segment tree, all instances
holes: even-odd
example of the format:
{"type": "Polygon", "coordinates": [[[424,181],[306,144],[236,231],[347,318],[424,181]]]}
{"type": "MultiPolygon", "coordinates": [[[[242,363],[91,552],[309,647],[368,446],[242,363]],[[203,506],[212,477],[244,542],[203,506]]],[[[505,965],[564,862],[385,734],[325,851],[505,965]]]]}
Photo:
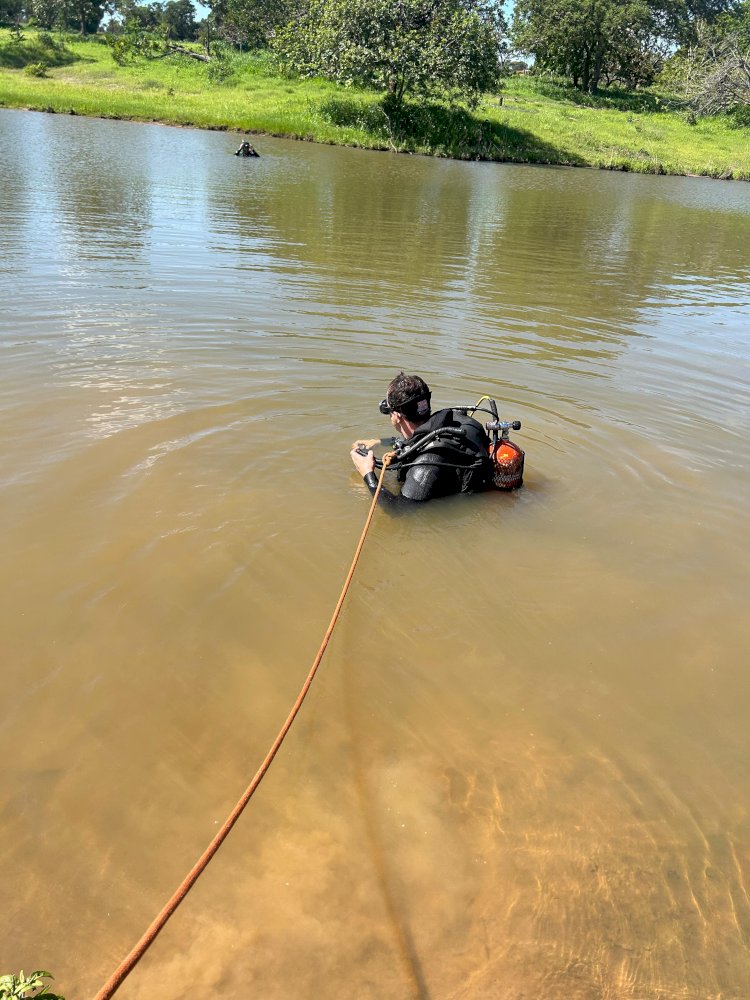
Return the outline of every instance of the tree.
{"type": "Polygon", "coordinates": [[[451,100],[462,99],[474,105],[483,92],[497,87],[500,71],[499,57],[504,21],[497,6],[484,0],[310,0],[310,5],[277,35],[273,44],[284,66],[305,76],[319,75],[346,84],[357,84],[387,91],[396,105],[400,105],[406,93],[421,95],[438,94],[451,100]]]}
{"type": "Polygon", "coordinates": [[[652,82],[674,44],[690,44],[700,17],[713,20],[736,4],[736,0],[625,0],[621,3],[616,0],[517,0],[513,24],[514,43],[519,49],[533,54],[538,67],[570,78],[575,86],[594,93],[601,81],[618,81],[631,87],[652,82]]]}
{"type": "Polygon", "coordinates": [[[660,47],[652,11],[646,0],[627,0],[623,4],[613,0],[517,0],[513,25],[514,44],[520,49],[533,54],[538,68],[569,77],[575,86],[590,92],[596,91],[602,78],[624,80],[632,85],[651,82],[659,67],[660,47]]]}
{"type": "Polygon", "coordinates": [[[743,0],[735,9],[720,16],[713,27],[713,32],[717,38],[724,38],[731,37],[735,39],[739,47],[745,50],[750,50],[750,0],[743,0]]]}
{"type": "Polygon", "coordinates": [[[22,0],[0,0],[0,26],[14,26],[19,24],[21,20],[24,6],[22,0]]]}
{"type": "Polygon", "coordinates": [[[152,56],[166,54],[169,49],[167,42],[172,41],[193,41],[197,37],[198,25],[195,19],[195,8],[190,0],[170,0],[164,4],[156,1],[146,4],[134,3],[130,0],[118,0],[111,7],[113,14],[107,29],[108,33],[118,38],[117,52],[127,60],[134,54],[152,56]]]}
{"type": "Polygon", "coordinates": [[[164,26],[168,38],[179,40],[195,40],[197,27],[195,17],[195,9],[191,0],[170,0],[164,5],[159,22],[164,26]]]}
{"type": "Polygon", "coordinates": [[[61,3],[57,0],[30,0],[28,11],[29,15],[34,18],[38,27],[46,30],[50,30],[63,23],[63,11],[61,3]]]}
{"type": "Polygon", "coordinates": [[[145,30],[154,30],[160,25],[163,11],[162,4],[157,2],[142,4],[119,0],[114,5],[114,16],[110,24],[114,22],[121,26],[129,20],[145,30]]]}
{"type": "Polygon", "coordinates": [[[28,4],[28,13],[34,17],[39,27],[48,30],[57,27],[78,30],[81,35],[96,33],[103,17],[105,0],[31,0],[28,4]]]}
{"type": "Polygon", "coordinates": [[[207,0],[220,36],[233,44],[255,48],[267,45],[278,29],[289,21],[295,9],[295,0],[207,0]]]}
{"type": "Polygon", "coordinates": [[[68,0],[64,5],[66,25],[78,29],[81,35],[96,33],[103,17],[104,0],[68,0]]]}
{"type": "Polygon", "coordinates": [[[183,39],[180,33],[185,33],[190,40],[197,34],[197,26],[194,21],[192,3],[188,0],[184,0],[184,5],[190,7],[189,11],[183,9],[183,0],[166,4],[164,8],[158,2],[147,5],[128,5],[116,11],[118,18],[110,21],[105,37],[115,61],[122,65],[142,59],[153,60],[175,55],[184,56],[206,63],[211,63],[211,54],[198,52],[179,44],[183,39]]]}
{"type": "Polygon", "coordinates": [[[750,33],[740,17],[733,22],[728,19],[719,29],[711,29],[705,26],[699,29],[697,45],[676,56],[670,68],[670,80],[684,96],[689,107],[698,115],[712,115],[731,112],[750,107],[750,33]]]}
{"type": "Polygon", "coordinates": [[[660,35],[683,49],[697,44],[700,32],[704,30],[704,25],[711,25],[722,17],[739,7],[738,0],[650,0],[658,23],[660,35]]]}

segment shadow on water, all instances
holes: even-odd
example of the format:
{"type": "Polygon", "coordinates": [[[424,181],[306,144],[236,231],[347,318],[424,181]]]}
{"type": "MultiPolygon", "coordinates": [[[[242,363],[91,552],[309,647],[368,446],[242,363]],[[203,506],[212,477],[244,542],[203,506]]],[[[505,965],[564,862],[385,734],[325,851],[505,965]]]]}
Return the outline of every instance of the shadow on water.
{"type": "Polygon", "coordinates": [[[425,975],[415,941],[411,923],[400,892],[397,877],[391,866],[376,810],[372,791],[368,785],[367,774],[367,763],[363,749],[362,734],[365,730],[359,714],[359,703],[354,693],[351,670],[344,670],[343,675],[343,689],[346,721],[351,751],[354,784],[365,829],[373,870],[378,883],[403,971],[409,984],[410,995],[416,1000],[431,1000],[425,975]]]}
{"type": "Polygon", "coordinates": [[[355,99],[332,98],[321,107],[321,114],[334,125],[361,128],[379,137],[390,147],[399,150],[429,149],[436,154],[462,159],[509,160],[516,162],[581,164],[582,160],[574,155],[542,141],[524,130],[477,118],[465,109],[431,102],[405,102],[399,106],[387,98],[375,104],[365,104],[355,99]]]}

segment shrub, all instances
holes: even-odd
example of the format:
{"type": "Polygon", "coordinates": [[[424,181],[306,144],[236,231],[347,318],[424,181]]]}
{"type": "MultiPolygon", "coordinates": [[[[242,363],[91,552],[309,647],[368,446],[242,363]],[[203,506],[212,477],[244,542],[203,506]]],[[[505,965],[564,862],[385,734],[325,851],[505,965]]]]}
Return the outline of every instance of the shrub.
{"type": "Polygon", "coordinates": [[[228,52],[215,47],[211,60],[206,67],[206,74],[210,83],[220,85],[224,85],[228,84],[234,75],[234,61],[228,52]]]}
{"type": "Polygon", "coordinates": [[[27,75],[37,77],[47,77],[48,64],[44,61],[29,63],[24,67],[24,73],[27,75]]]}

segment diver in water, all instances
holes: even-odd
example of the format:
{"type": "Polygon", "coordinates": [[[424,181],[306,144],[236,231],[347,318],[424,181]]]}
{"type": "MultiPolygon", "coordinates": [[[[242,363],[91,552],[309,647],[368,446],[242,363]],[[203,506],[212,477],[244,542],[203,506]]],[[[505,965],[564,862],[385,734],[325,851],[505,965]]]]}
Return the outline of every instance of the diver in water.
{"type": "Polygon", "coordinates": [[[234,155],[246,157],[258,157],[259,155],[249,141],[245,140],[241,144],[234,155]]]}
{"type": "MultiPolygon", "coordinates": [[[[493,471],[488,435],[480,423],[464,413],[449,408],[431,412],[431,392],[422,377],[401,373],[388,384],[386,399],[380,405],[381,412],[390,415],[391,424],[400,438],[394,439],[396,454],[390,467],[395,469],[401,486],[399,495],[395,496],[384,489],[380,493],[386,502],[405,500],[419,502],[460,493],[472,493],[487,489],[492,483],[493,471]]],[[[357,441],[350,454],[354,465],[373,495],[377,487],[378,478],[375,473],[375,457],[371,447],[378,441],[357,441]]]]}

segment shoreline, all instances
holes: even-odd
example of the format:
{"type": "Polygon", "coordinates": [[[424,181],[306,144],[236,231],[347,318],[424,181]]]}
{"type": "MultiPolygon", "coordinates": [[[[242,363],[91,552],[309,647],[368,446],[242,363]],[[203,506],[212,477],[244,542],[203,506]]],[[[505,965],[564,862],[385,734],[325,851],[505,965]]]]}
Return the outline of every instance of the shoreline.
{"type": "Polygon", "coordinates": [[[5,110],[44,114],[80,117],[96,120],[130,122],[135,124],[154,125],[169,128],[179,128],[231,133],[273,138],[375,152],[443,159],[454,159],[460,162],[477,162],[519,166],[600,170],[613,173],[634,173],[646,176],[685,178],[718,181],[735,181],[747,183],[750,177],[735,177],[730,174],[690,173],[669,172],[665,170],[634,171],[626,165],[597,166],[592,164],[551,161],[535,161],[481,157],[459,157],[441,156],[424,152],[390,148],[383,145],[364,146],[360,144],[321,140],[314,137],[220,124],[200,124],[163,119],[107,114],[89,114],[79,112],[72,108],[66,111],[40,107],[8,105],[0,99],[0,111],[5,110]]]}
{"type": "Polygon", "coordinates": [[[218,85],[208,80],[204,66],[188,59],[118,65],[99,35],[81,40],[68,36],[51,51],[55,65],[43,67],[41,75],[28,71],[41,50],[39,37],[13,46],[6,31],[0,33],[0,108],[283,138],[346,147],[468,161],[586,167],[614,172],[750,181],[750,130],[726,118],[689,122],[671,106],[669,99],[652,92],[603,92],[592,97],[540,77],[508,78],[501,94],[487,95],[475,111],[438,103],[407,102],[395,120],[382,110],[382,94],[355,88],[343,88],[324,80],[291,80],[278,76],[266,52],[238,56],[231,80],[218,85]]]}

